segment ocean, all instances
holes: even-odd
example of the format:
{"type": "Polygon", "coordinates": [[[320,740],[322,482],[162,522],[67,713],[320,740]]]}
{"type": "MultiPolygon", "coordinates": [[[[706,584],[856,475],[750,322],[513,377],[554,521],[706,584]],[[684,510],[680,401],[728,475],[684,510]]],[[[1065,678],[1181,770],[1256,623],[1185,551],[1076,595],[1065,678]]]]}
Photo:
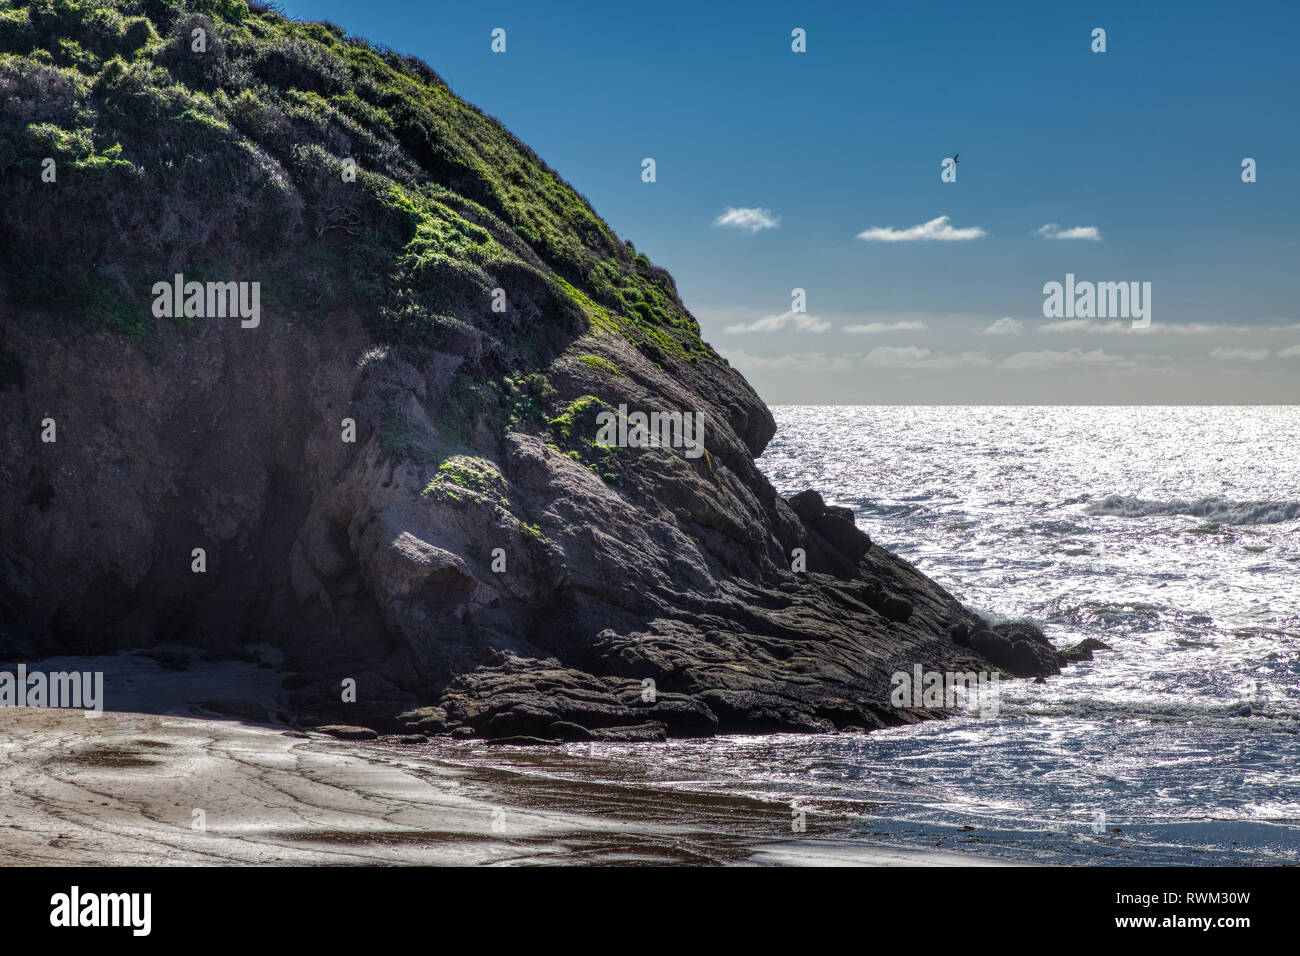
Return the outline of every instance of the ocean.
{"type": "Polygon", "coordinates": [[[1045,863],[1216,865],[1300,864],[1300,407],[974,407],[786,406],[773,408],[779,431],[758,464],[783,496],[814,487],[832,504],[849,505],[875,542],[901,555],[987,618],[1032,620],[1062,649],[1090,636],[1112,647],[1044,682],[1003,681],[996,717],[979,713],[861,735],[736,736],[653,745],[577,744],[543,754],[514,748],[462,748],[465,763],[507,765],[527,773],[651,789],[749,797],[790,805],[792,816],[835,822],[822,839],[1045,863]]]}

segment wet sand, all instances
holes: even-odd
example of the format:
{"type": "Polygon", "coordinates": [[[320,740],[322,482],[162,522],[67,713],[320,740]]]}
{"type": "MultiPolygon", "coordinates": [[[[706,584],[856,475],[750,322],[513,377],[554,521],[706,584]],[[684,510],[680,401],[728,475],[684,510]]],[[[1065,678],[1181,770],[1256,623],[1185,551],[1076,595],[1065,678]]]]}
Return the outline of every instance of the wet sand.
{"type": "Polygon", "coordinates": [[[42,662],[42,669],[98,669],[106,671],[106,686],[146,707],[88,718],[80,711],[0,707],[0,865],[523,865],[534,864],[719,865],[969,865],[990,862],[972,856],[871,846],[843,836],[842,822],[809,815],[805,833],[792,834],[790,808],[743,797],[663,791],[628,782],[590,783],[453,759],[463,743],[408,746],[345,742],[275,726],[278,672],[235,662],[169,670],[136,655],[42,662]],[[232,698],[254,701],[271,715],[266,726],[204,717],[199,701],[232,698]]]}

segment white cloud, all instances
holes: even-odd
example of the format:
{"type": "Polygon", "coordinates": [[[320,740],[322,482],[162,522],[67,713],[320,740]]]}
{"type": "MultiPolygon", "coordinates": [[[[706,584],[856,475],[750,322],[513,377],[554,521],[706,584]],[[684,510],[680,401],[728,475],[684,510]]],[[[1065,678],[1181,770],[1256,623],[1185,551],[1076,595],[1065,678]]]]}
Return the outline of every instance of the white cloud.
{"type": "Polygon", "coordinates": [[[1263,361],[1269,357],[1269,349],[1229,348],[1216,348],[1210,353],[1210,357],[1219,360],[1230,360],[1263,361]]]}
{"type": "Polygon", "coordinates": [[[778,228],[781,217],[772,215],[771,210],[758,208],[740,208],[726,207],[723,213],[716,218],[712,224],[716,227],[727,227],[747,230],[753,233],[766,229],[778,228]]]}
{"type": "Polygon", "coordinates": [[[1139,329],[1134,331],[1165,331],[1180,334],[1237,334],[1256,330],[1250,326],[1238,326],[1221,324],[1185,323],[1153,323],[1145,329],[1139,329]]]}
{"type": "Polygon", "coordinates": [[[1241,333],[1253,330],[1248,326],[1217,325],[1197,323],[1154,323],[1144,328],[1134,328],[1130,321],[1115,321],[1099,322],[1088,319],[1073,319],[1047,323],[1037,327],[1038,331],[1051,333],[1078,332],[1093,334],[1103,334],[1131,332],[1137,334],[1152,334],[1164,332],[1186,334],[1241,333]]]}
{"type": "Polygon", "coordinates": [[[1300,345],[1297,345],[1280,350],[1277,357],[1284,358],[1291,358],[1300,357],[1300,345]]]}
{"type": "Polygon", "coordinates": [[[857,238],[869,241],[895,242],[929,240],[955,241],[977,239],[987,234],[979,227],[956,229],[949,225],[949,217],[945,215],[920,225],[900,230],[890,227],[873,227],[858,234],[857,238]]]}
{"type": "Polygon", "coordinates": [[[1051,223],[1038,228],[1037,234],[1048,239],[1066,240],[1077,239],[1096,241],[1101,241],[1101,237],[1097,226],[1078,226],[1067,229],[1062,229],[1059,224],[1051,223]]]}
{"type": "Polygon", "coordinates": [[[1053,333],[1067,333],[1080,332],[1094,334],[1119,333],[1132,330],[1131,321],[1120,321],[1098,322],[1088,319],[1074,319],[1051,322],[1038,327],[1038,331],[1053,333]]]}
{"type": "Polygon", "coordinates": [[[829,355],[818,352],[791,354],[770,357],[753,355],[742,351],[724,352],[726,358],[736,367],[742,369],[773,369],[791,371],[826,371],[845,370],[851,368],[854,361],[860,355],[852,354],[848,355],[842,354],[829,355]]]}
{"type": "Polygon", "coordinates": [[[984,334],[991,335],[1022,335],[1024,327],[1022,323],[1009,316],[997,320],[984,329],[984,334]]]}
{"type": "Polygon", "coordinates": [[[1085,352],[1077,347],[1064,351],[1044,350],[1020,352],[1007,357],[1002,361],[1002,367],[1010,369],[1031,369],[1052,368],[1068,365],[1130,367],[1136,364],[1131,359],[1107,353],[1100,349],[1085,352]]]}
{"type": "Polygon", "coordinates": [[[900,321],[891,323],[876,322],[855,324],[843,326],[841,331],[854,334],[871,334],[904,331],[925,331],[928,327],[923,321],[900,321]]]}
{"type": "Polygon", "coordinates": [[[957,355],[936,353],[929,349],[916,346],[888,347],[883,346],[872,349],[863,359],[863,364],[881,367],[904,368],[927,368],[986,367],[993,363],[982,353],[965,352],[957,355]]]}
{"type": "Polygon", "coordinates": [[[771,332],[778,331],[793,323],[798,331],[821,333],[830,328],[830,322],[801,312],[788,311],[781,314],[761,318],[750,324],[741,323],[728,326],[723,331],[733,334],[752,332],[771,332]]]}

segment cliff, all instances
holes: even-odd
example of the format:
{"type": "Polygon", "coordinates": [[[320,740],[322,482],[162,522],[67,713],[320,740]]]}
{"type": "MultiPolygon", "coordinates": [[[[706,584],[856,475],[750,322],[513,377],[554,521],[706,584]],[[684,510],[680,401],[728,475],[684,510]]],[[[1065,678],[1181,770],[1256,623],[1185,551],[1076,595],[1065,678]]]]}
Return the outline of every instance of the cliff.
{"type": "Polygon", "coordinates": [[[746,382],[703,341],[670,276],[618,238],[574,189],[494,120],[462,101],[421,61],[376,48],[327,23],[298,23],[241,0],[22,0],[0,8],[0,516],[0,657],[22,659],[183,643],[217,655],[267,641],[284,649],[294,703],[302,718],[505,738],[570,738],[877,727],[931,713],[889,706],[889,674],[913,668],[1054,673],[1058,655],[1033,627],[992,628],[813,494],[782,501],[753,464],[774,432],[773,417],[746,382]],[[704,453],[686,446],[608,447],[597,437],[617,410],[700,415],[704,453]]]}

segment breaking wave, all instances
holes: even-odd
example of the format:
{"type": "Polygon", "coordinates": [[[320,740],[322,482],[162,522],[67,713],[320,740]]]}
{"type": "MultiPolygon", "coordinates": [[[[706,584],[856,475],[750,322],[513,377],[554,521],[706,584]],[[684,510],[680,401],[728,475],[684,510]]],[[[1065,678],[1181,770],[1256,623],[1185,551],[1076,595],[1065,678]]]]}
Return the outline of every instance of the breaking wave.
{"type": "Polygon", "coordinates": [[[1232,501],[1216,497],[1207,497],[1194,500],[1172,499],[1167,501],[1147,500],[1117,494],[1113,494],[1087,505],[1085,509],[1089,514],[1137,518],[1141,517],[1182,515],[1193,516],[1224,524],[1270,524],[1300,519],[1300,501],[1232,501]]]}

